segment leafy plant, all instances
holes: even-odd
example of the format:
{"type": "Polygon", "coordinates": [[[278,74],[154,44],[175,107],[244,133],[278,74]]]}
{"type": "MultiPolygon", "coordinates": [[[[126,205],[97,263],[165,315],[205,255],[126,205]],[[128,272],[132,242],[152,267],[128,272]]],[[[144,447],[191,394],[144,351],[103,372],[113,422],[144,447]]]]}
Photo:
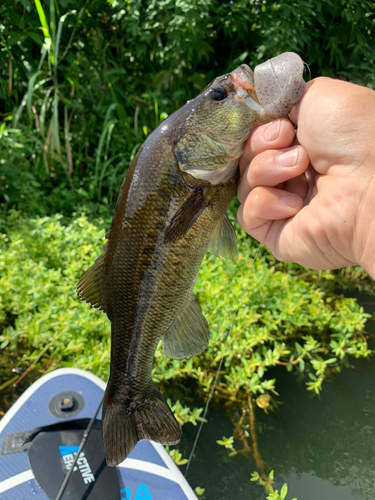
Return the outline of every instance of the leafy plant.
{"type": "Polygon", "coordinates": [[[200,487],[196,487],[195,489],[196,495],[197,493],[198,498],[203,499],[204,497],[205,489],[200,487]]]}
{"type": "MultiPolygon", "coordinates": [[[[259,482],[259,484],[265,488],[268,495],[266,500],[285,500],[286,496],[288,492],[288,488],[287,483],[283,485],[280,491],[274,489],[272,485],[274,480],[274,471],[271,471],[266,479],[262,479],[257,472],[253,473],[250,480],[259,482]]],[[[292,500],[297,500],[297,498],[293,498],[292,500]]]]}
{"type": "Polygon", "coordinates": [[[265,0],[222,2],[215,0],[148,1],[102,0],[4,0],[0,7],[0,117],[3,121],[3,136],[17,138],[17,146],[1,145],[2,175],[0,194],[3,212],[16,207],[30,214],[44,215],[59,212],[69,215],[84,208],[96,216],[112,211],[119,185],[134,154],[145,138],[164,118],[198,93],[215,77],[246,61],[252,66],[283,51],[292,50],[300,53],[309,66],[312,77],[323,75],[340,77],[374,87],[374,14],[372,1],[306,0],[297,4],[291,0],[272,2],[265,0]],[[25,180],[30,197],[23,193],[20,178],[25,180]]]}
{"type": "MultiPolygon", "coordinates": [[[[0,200],[2,216],[0,275],[1,389],[9,388],[17,376],[10,373],[11,368],[22,371],[37,367],[41,372],[59,366],[79,366],[105,378],[109,368],[108,323],[105,317],[77,300],[74,284],[100,251],[102,228],[111,215],[119,187],[130,162],[146,137],[163,119],[204,88],[213,78],[246,61],[252,66],[282,51],[298,51],[309,66],[312,77],[322,75],[345,78],[375,89],[373,53],[375,16],[371,0],[305,0],[301,2],[259,0],[224,2],[217,0],[150,0],[146,2],[139,0],[4,0],[0,6],[0,200]],[[94,225],[85,217],[97,218],[94,225]],[[16,208],[31,219],[15,213],[16,208]]],[[[222,367],[213,394],[217,404],[225,404],[233,422],[234,435],[217,440],[231,455],[252,451],[270,498],[286,498],[286,486],[276,492],[264,468],[257,445],[255,424],[257,411],[272,411],[277,405],[277,381],[268,375],[270,367],[281,366],[304,377],[308,391],[319,393],[327,376],[342,369],[349,356],[366,357],[370,354],[363,331],[367,316],[355,301],[334,293],[340,287],[353,287],[373,293],[373,284],[363,270],[313,271],[275,261],[271,254],[238,232],[240,259],[234,264],[206,255],[195,290],[211,327],[211,347],[201,357],[179,362],[165,358],[160,348],[156,352],[153,377],[163,389],[181,424],[201,422],[202,409],[189,407],[184,398],[192,387],[204,399],[211,393],[220,362],[222,367]]],[[[173,451],[177,461],[185,460],[173,451]]]]}
{"type": "Polygon", "coordinates": [[[181,466],[187,463],[188,461],[187,459],[183,458],[182,459],[182,454],[176,448],[172,450],[169,450],[169,448],[167,445],[166,449],[173,460],[176,464],[177,465],[181,466]]]}
{"type": "MultiPolygon", "coordinates": [[[[280,366],[305,376],[308,390],[319,392],[326,377],[342,368],[349,356],[366,357],[370,355],[364,331],[368,316],[354,299],[328,293],[311,283],[314,272],[295,266],[292,273],[276,269],[267,250],[257,248],[237,227],[239,240],[239,260],[235,263],[207,255],[202,265],[195,290],[210,326],[211,336],[209,348],[201,356],[181,361],[172,360],[164,356],[160,346],[156,351],[152,374],[153,380],[162,390],[181,425],[202,422],[202,409],[193,407],[188,402],[190,391],[204,399],[212,392],[217,404],[225,404],[233,422],[233,436],[218,438],[218,444],[227,448],[230,455],[252,452],[264,481],[266,473],[257,444],[256,427],[256,411],[270,411],[276,405],[278,394],[277,380],[267,374],[271,367],[280,366]]],[[[2,353],[1,385],[13,379],[12,368],[22,372],[32,366],[44,371],[63,366],[73,366],[88,370],[105,379],[109,371],[109,323],[105,315],[91,308],[77,298],[75,288],[80,275],[89,267],[101,251],[105,232],[103,220],[94,225],[81,216],[64,223],[61,215],[28,219],[12,211],[0,241],[0,346],[2,353]]],[[[331,274],[327,273],[320,283],[333,281],[331,274]]],[[[181,463],[184,459],[177,452],[173,452],[174,458],[181,463]]]]}

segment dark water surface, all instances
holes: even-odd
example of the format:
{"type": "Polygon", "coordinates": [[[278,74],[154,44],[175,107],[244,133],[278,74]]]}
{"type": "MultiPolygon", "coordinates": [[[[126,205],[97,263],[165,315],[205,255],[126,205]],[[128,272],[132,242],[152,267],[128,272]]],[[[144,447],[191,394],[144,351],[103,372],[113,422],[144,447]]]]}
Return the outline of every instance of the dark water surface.
{"type": "MultiPolygon", "coordinates": [[[[318,398],[306,390],[304,383],[298,383],[295,376],[284,369],[276,369],[273,374],[277,380],[278,399],[283,402],[275,412],[266,415],[259,411],[259,445],[263,460],[275,471],[276,486],[279,490],[284,482],[288,483],[289,490],[286,500],[296,497],[300,500],[375,500],[375,356],[367,360],[351,360],[351,366],[324,383],[323,390],[318,398]]],[[[205,500],[265,500],[266,495],[262,487],[250,482],[250,473],[256,470],[254,459],[241,456],[229,458],[225,449],[216,444],[216,440],[232,434],[232,423],[224,413],[210,407],[207,417],[208,423],[204,425],[188,475],[188,479],[191,485],[205,488],[205,500]]],[[[185,458],[189,455],[197,430],[191,426],[185,426],[181,450],[185,458]]],[[[375,298],[358,295],[358,302],[370,313],[375,314],[375,298]]],[[[370,347],[375,350],[375,322],[370,320],[367,324],[367,331],[370,335],[370,347]]]]}

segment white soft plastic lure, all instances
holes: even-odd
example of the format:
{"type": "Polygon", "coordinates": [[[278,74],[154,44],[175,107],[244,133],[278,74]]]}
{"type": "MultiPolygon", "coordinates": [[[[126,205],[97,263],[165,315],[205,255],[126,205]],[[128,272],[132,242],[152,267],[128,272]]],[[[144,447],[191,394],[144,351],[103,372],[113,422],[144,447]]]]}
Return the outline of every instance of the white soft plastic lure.
{"type": "Polygon", "coordinates": [[[258,99],[265,113],[278,117],[284,117],[288,115],[291,110],[300,100],[304,92],[306,84],[303,77],[304,67],[304,63],[298,54],[291,52],[285,52],[255,67],[254,72],[254,83],[258,99]]]}

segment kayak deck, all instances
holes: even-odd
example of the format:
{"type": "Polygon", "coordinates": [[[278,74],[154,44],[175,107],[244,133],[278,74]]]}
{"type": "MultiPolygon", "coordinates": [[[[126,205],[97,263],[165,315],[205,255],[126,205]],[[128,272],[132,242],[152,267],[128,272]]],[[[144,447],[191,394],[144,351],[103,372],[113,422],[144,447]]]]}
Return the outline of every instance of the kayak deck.
{"type": "MultiPolygon", "coordinates": [[[[97,377],[83,370],[64,368],[50,373],[38,380],[21,396],[0,422],[0,446],[2,450],[0,457],[0,500],[46,500],[54,497],[44,482],[54,482],[60,485],[78,448],[83,431],[55,431],[39,433],[28,451],[8,452],[3,455],[4,447],[13,434],[55,424],[68,425],[78,419],[90,419],[94,414],[104,394],[105,383],[97,377]],[[52,399],[68,391],[76,395],[74,400],[79,400],[79,405],[71,409],[71,416],[51,410],[53,404],[52,399]],[[33,473],[38,467],[42,470],[37,475],[33,473]]],[[[79,460],[80,464],[71,475],[74,480],[62,499],[84,499],[72,490],[75,483],[84,489],[84,483],[88,484],[84,498],[88,500],[95,499],[95,486],[89,483],[99,478],[102,484],[97,483],[97,491],[105,487],[105,477],[117,469],[119,489],[112,497],[130,500],[196,500],[196,496],[181,473],[161,444],[148,441],[139,442],[127,459],[115,469],[106,467],[99,431],[97,431],[98,439],[96,445],[92,444],[92,461],[103,454],[102,466],[96,469],[95,478],[91,475],[89,449],[84,448],[79,460]]],[[[113,488],[114,482],[108,479],[107,484],[111,483],[113,488]]],[[[101,409],[97,417],[101,419],[101,409]]],[[[57,486],[51,489],[55,493],[57,486]]],[[[107,494],[106,500],[112,500],[107,494]]]]}

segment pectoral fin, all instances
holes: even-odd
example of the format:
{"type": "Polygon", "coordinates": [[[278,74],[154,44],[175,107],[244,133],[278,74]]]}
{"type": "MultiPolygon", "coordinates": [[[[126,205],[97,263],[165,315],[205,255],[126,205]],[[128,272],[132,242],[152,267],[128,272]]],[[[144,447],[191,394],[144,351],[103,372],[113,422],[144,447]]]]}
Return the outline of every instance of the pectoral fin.
{"type": "Polygon", "coordinates": [[[209,331],[208,324],[193,293],[191,295],[172,324],[163,337],[163,350],[165,355],[174,359],[179,359],[188,358],[199,354],[207,348],[209,341],[209,331]]]}
{"type": "Polygon", "coordinates": [[[81,277],[77,286],[77,293],[80,299],[88,303],[100,311],[105,312],[105,307],[103,299],[103,282],[104,278],[103,273],[103,265],[105,253],[104,251],[103,254],[98,257],[95,262],[81,277]]]}
{"type": "Polygon", "coordinates": [[[202,187],[197,187],[190,196],[177,211],[165,233],[165,243],[169,243],[177,241],[185,235],[203,211],[208,206],[208,202],[205,200],[202,187]]]}
{"type": "Polygon", "coordinates": [[[209,251],[218,257],[223,257],[229,259],[233,261],[237,260],[238,256],[237,244],[236,241],[237,237],[233,227],[230,221],[225,214],[218,222],[213,233],[209,242],[208,249],[209,251]]]}

